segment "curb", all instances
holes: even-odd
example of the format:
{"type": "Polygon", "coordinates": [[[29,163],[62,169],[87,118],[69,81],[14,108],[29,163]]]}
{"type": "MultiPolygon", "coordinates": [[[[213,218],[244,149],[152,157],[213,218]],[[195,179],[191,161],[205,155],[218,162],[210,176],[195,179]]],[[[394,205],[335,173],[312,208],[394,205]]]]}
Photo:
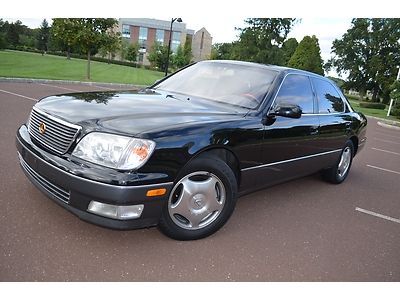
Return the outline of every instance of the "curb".
{"type": "Polygon", "coordinates": [[[130,88],[138,89],[141,88],[146,87],[146,85],[123,84],[117,83],[95,82],[78,81],[66,80],[60,80],[44,79],[22,78],[16,78],[0,77],[0,82],[6,82],[27,83],[35,83],[56,84],[79,84],[91,86],[95,86],[100,85],[113,87],[130,88]]]}
{"type": "Polygon", "coordinates": [[[377,124],[382,127],[393,129],[395,129],[400,130],[400,121],[397,121],[389,120],[377,117],[371,116],[367,116],[368,118],[372,118],[378,120],[377,124]]]}
{"type": "Polygon", "coordinates": [[[391,125],[383,122],[378,121],[377,123],[379,126],[387,128],[392,129],[400,130],[400,127],[395,125],[391,125]]]}

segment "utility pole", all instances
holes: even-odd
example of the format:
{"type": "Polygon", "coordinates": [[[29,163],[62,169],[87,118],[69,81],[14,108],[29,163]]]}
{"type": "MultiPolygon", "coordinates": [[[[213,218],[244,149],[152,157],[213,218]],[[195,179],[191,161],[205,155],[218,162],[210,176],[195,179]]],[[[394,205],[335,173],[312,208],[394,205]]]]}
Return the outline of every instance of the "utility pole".
{"type": "MultiPolygon", "coordinates": [[[[387,113],[387,117],[389,117],[393,104],[394,100],[392,99],[391,98],[389,108],[387,113]]],[[[399,68],[398,74],[396,80],[399,81],[400,81],[400,65],[399,68]]]]}

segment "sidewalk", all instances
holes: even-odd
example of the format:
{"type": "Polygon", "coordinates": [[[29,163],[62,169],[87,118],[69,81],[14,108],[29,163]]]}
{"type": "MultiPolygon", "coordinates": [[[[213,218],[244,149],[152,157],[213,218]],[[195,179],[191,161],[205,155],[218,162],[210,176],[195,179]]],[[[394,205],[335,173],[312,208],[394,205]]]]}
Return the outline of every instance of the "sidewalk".
{"type": "Polygon", "coordinates": [[[92,86],[101,85],[113,87],[132,88],[141,88],[145,87],[144,85],[126,84],[115,83],[97,82],[76,81],[68,80],[63,80],[43,79],[21,78],[4,77],[0,77],[0,82],[6,82],[27,83],[38,83],[53,84],[80,84],[92,86]]]}

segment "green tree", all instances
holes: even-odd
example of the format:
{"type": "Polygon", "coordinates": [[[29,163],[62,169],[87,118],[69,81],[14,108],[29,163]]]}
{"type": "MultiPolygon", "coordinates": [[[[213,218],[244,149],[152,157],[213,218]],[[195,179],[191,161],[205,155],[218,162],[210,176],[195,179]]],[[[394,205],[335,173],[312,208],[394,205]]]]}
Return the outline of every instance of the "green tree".
{"type": "Polygon", "coordinates": [[[48,22],[44,19],[41,24],[37,37],[37,39],[38,49],[43,51],[42,54],[43,54],[48,51],[48,46],[50,31],[50,27],[48,26],[48,22]]]}
{"type": "Polygon", "coordinates": [[[400,65],[400,19],[377,18],[369,19],[353,19],[350,27],[344,35],[339,39],[334,40],[332,50],[335,56],[329,61],[327,67],[334,67],[339,74],[346,72],[348,73],[348,82],[347,87],[357,89],[361,94],[365,94],[365,90],[371,90],[373,94],[373,101],[379,101],[379,96],[383,96],[385,103],[389,100],[390,87],[396,77],[397,71],[397,66],[400,65]]]}
{"type": "Polygon", "coordinates": [[[108,56],[109,64],[112,58],[113,60],[118,50],[120,50],[122,46],[122,42],[121,33],[119,32],[113,31],[109,31],[107,35],[104,36],[104,39],[103,44],[99,50],[100,53],[102,53],[102,57],[108,56]]]}
{"type": "Polygon", "coordinates": [[[127,55],[128,49],[131,44],[129,40],[130,39],[122,38],[120,52],[120,59],[124,61],[125,60],[127,55]]]}
{"type": "Polygon", "coordinates": [[[322,75],[324,75],[323,65],[323,61],[321,57],[319,44],[317,39],[315,35],[311,37],[306,35],[303,39],[299,44],[291,58],[288,63],[288,66],[291,67],[309,71],[322,75]]]}
{"type": "Polygon", "coordinates": [[[4,23],[3,19],[0,18],[0,49],[4,49],[8,47],[9,47],[8,41],[7,39],[7,35],[9,24],[6,20],[4,23]]]}
{"type": "Polygon", "coordinates": [[[110,18],[71,18],[67,19],[54,19],[53,24],[54,29],[53,34],[70,49],[73,46],[79,46],[79,48],[87,54],[87,67],[86,78],[90,81],[90,65],[92,53],[103,46],[107,43],[108,37],[113,28],[118,22],[116,19],[110,18]]]}
{"type": "MultiPolygon", "coordinates": [[[[160,70],[165,70],[168,53],[168,45],[164,45],[164,46],[157,42],[155,42],[152,47],[147,57],[150,62],[152,66],[157,68],[160,70]]],[[[173,55],[170,55],[170,59],[169,64],[172,65],[172,59],[173,55]]]]}
{"type": "Polygon", "coordinates": [[[282,48],[284,61],[284,65],[287,66],[289,62],[290,59],[294,53],[299,44],[295,38],[290,38],[283,43],[282,48]]]}
{"type": "Polygon", "coordinates": [[[9,44],[15,47],[16,46],[18,46],[20,41],[19,40],[19,34],[20,32],[19,27],[17,24],[13,23],[11,23],[8,28],[7,34],[6,37],[9,44]]]}
{"type": "Polygon", "coordinates": [[[138,54],[139,46],[139,44],[137,43],[133,44],[131,44],[129,45],[127,50],[126,57],[127,60],[132,62],[136,62],[138,54]]]}
{"type": "Polygon", "coordinates": [[[284,56],[281,48],[288,34],[295,23],[297,19],[289,18],[250,18],[245,20],[247,27],[239,30],[241,31],[240,36],[238,41],[233,43],[232,55],[231,58],[241,60],[280,65],[284,63],[284,56]]]}
{"type": "Polygon", "coordinates": [[[54,47],[66,52],[67,59],[70,59],[70,55],[72,48],[77,42],[77,32],[79,29],[76,23],[73,19],[65,18],[54,18],[51,29],[51,35],[52,43],[54,47]]]}
{"type": "Polygon", "coordinates": [[[192,58],[191,45],[190,41],[188,38],[185,42],[184,46],[180,45],[178,47],[176,52],[173,56],[172,61],[173,66],[178,69],[190,64],[192,58]]]}
{"type": "Polygon", "coordinates": [[[215,43],[217,44],[213,44],[212,49],[211,55],[211,59],[218,60],[228,60],[232,58],[232,52],[233,44],[231,43],[215,43]]]}
{"type": "Polygon", "coordinates": [[[0,50],[5,49],[7,46],[7,42],[5,37],[3,33],[0,32],[0,50]]]}

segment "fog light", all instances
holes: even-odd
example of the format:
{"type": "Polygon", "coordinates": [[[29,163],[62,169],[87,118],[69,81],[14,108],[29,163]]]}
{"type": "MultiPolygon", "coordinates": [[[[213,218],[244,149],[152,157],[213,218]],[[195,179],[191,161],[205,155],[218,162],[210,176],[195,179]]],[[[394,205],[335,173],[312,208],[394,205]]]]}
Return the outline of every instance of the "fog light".
{"type": "Polygon", "coordinates": [[[91,201],[88,207],[87,211],[95,214],[114,219],[125,220],[132,219],[136,219],[140,217],[143,211],[144,206],[143,204],[137,205],[123,206],[119,206],[107,204],[95,201],[91,201]]]}

